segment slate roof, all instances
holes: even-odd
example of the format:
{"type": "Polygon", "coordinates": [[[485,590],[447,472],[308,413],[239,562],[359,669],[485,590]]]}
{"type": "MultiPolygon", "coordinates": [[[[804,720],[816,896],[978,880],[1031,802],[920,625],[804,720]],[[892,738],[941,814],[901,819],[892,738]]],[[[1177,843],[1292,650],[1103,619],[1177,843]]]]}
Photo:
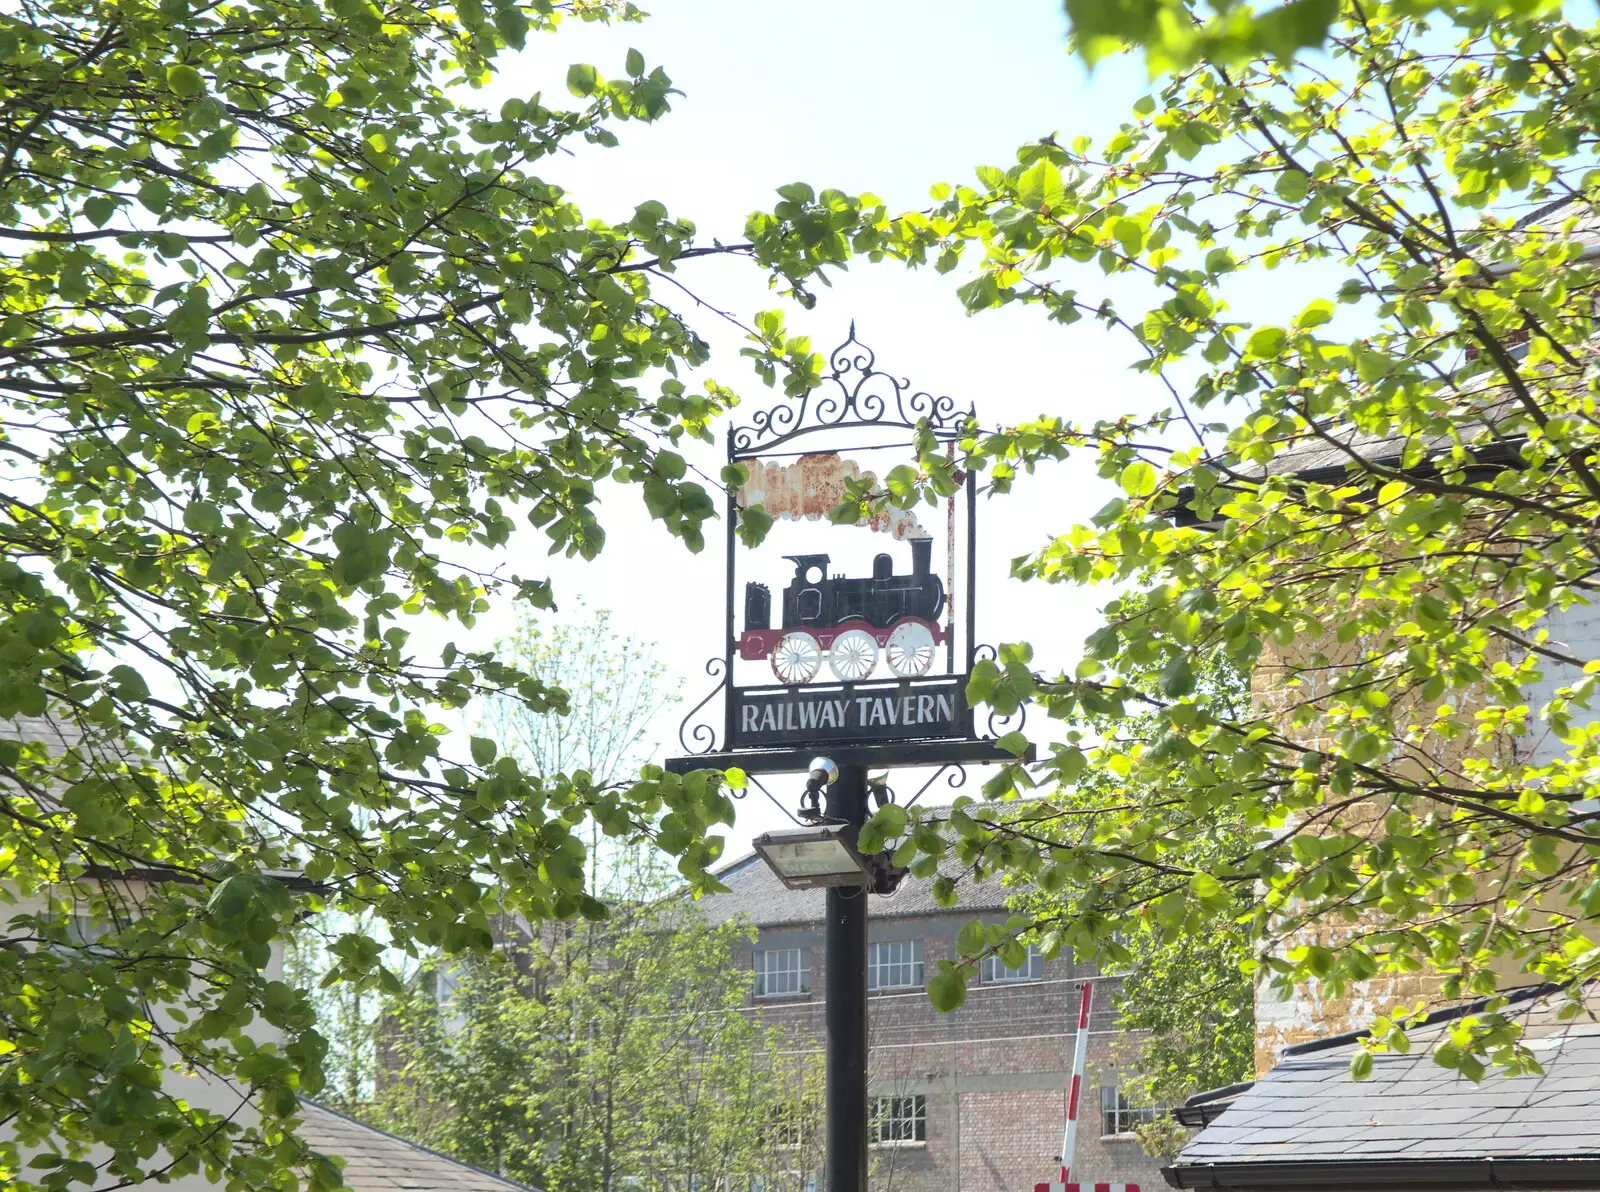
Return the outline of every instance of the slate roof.
{"type": "MultiPolygon", "coordinates": [[[[759,856],[753,853],[713,872],[731,892],[706,897],[698,904],[707,922],[715,925],[743,916],[759,927],[819,925],[824,919],[825,891],[820,889],[798,891],[785,888],[759,856]]],[[[958,879],[958,903],[952,908],[941,907],[932,899],[933,880],[906,875],[894,896],[868,895],[868,919],[877,919],[950,914],[967,915],[1004,910],[1007,899],[1020,892],[1014,887],[1003,886],[997,878],[978,884],[960,876],[963,871],[957,863],[947,862],[942,871],[958,879]]]]}
{"type": "Polygon", "coordinates": [[[485,1171],[360,1122],[343,1114],[312,1102],[301,1101],[299,1136],[316,1151],[344,1158],[343,1183],[354,1192],[536,1192],[528,1186],[485,1171]]]}
{"type": "Polygon", "coordinates": [[[1377,1055],[1370,1079],[1356,1083],[1348,1073],[1356,1041],[1347,1035],[1320,1045],[1288,1049],[1277,1067],[1234,1097],[1225,1111],[1191,1140],[1164,1174],[1173,1187],[1220,1189],[1315,1187],[1374,1189],[1405,1186],[1466,1187],[1495,1184],[1600,1188],[1600,1020],[1600,996],[1593,996],[1590,1014],[1565,1023],[1558,1021],[1551,1000],[1531,1001],[1525,1011],[1525,1039],[1546,1072],[1510,1078],[1492,1073],[1476,1084],[1433,1062],[1428,1045],[1447,1024],[1417,1033],[1413,1053],[1377,1055]]]}

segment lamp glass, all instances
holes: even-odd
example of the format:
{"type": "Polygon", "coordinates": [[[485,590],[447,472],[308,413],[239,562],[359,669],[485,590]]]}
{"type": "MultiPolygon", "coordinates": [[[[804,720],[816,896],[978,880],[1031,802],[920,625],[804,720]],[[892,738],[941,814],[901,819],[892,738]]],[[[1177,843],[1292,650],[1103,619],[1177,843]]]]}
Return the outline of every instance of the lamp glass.
{"type": "Polygon", "coordinates": [[[791,878],[812,877],[837,874],[860,876],[861,866],[844,842],[835,838],[825,840],[769,845],[763,851],[768,863],[782,876],[791,878]]]}
{"type": "Polygon", "coordinates": [[[753,843],[757,852],[782,883],[792,889],[867,885],[870,877],[866,864],[848,839],[834,826],[818,826],[804,829],[762,834],[753,843]]]}

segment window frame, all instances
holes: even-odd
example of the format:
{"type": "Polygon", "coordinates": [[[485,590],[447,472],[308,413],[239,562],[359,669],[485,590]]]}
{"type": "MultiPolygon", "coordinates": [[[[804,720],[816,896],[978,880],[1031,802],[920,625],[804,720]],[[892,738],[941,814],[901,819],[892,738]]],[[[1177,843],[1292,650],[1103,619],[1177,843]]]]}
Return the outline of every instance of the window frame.
{"type": "Polygon", "coordinates": [[[888,1148],[925,1146],[927,1142],[927,1097],[923,1094],[876,1096],[869,1101],[868,1127],[868,1146],[888,1148]]]}
{"type": "Polygon", "coordinates": [[[1116,1084],[1100,1086],[1100,1138],[1105,1139],[1134,1137],[1134,1126],[1158,1122],[1166,1111],[1158,1106],[1135,1106],[1116,1084]]]}
{"type": "Polygon", "coordinates": [[[802,947],[756,948],[753,960],[754,975],[753,997],[763,1000],[810,997],[810,949],[802,947]],[[795,957],[794,967],[774,968],[767,958],[779,955],[791,955],[795,957]],[[773,989],[772,985],[776,976],[793,980],[793,988],[773,989]]]}
{"type": "Polygon", "coordinates": [[[1038,982],[1044,979],[1043,967],[1044,958],[1035,945],[1030,943],[1028,947],[1028,955],[1021,969],[1013,970],[1006,966],[997,954],[992,952],[983,957],[980,968],[980,985],[1014,985],[1038,982]]]}
{"type": "Polygon", "coordinates": [[[766,1139],[774,1150],[796,1150],[808,1147],[816,1140],[820,1106],[813,1101],[801,1099],[776,1102],[770,1108],[764,1130],[766,1139]]]}
{"type": "Polygon", "coordinates": [[[924,983],[925,965],[923,940],[919,939],[873,941],[869,944],[868,959],[868,988],[870,993],[920,989],[924,983]],[[881,959],[881,953],[908,946],[910,954],[908,959],[881,959]],[[904,969],[909,980],[888,982],[884,981],[884,972],[904,969]]]}

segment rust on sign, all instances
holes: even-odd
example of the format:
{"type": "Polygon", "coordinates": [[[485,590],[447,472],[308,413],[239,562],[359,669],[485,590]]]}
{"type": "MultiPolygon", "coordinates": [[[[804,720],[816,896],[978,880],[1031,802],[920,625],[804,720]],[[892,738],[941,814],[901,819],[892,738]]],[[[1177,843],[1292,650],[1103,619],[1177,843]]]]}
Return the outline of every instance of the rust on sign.
{"type": "MultiPolygon", "coordinates": [[[[739,492],[740,504],[745,507],[760,504],[770,517],[794,520],[821,520],[844,499],[846,482],[866,480],[876,490],[879,480],[873,472],[861,470],[855,462],[843,459],[835,452],[802,456],[790,464],[756,460],[749,461],[749,476],[739,492]]],[[[899,539],[928,537],[913,511],[886,507],[869,519],[862,519],[856,523],[899,539]]]]}

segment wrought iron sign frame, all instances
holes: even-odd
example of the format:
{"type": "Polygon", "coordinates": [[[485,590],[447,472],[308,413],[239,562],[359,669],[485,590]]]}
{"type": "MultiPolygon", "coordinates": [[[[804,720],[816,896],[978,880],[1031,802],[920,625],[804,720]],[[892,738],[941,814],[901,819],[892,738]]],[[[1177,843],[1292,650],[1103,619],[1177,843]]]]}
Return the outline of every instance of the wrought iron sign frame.
{"type": "MultiPolygon", "coordinates": [[[[728,492],[725,521],[726,576],[723,655],[707,660],[705,671],[718,682],[684,717],[678,736],[685,755],[667,763],[675,771],[738,766],[752,773],[806,770],[809,758],[822,749],[841,764],[956,767],[965,763],[1015,760],[995,747],[997,722],[990,716],[988,736],[978,737],[965,702],[965,684],[981,649],[976,639],[976,482],[969,471],[961,482],[966,534],[960,610],[944,609],[946,675],[831,681],[817,688],[840,703],[894,692],[906,714],[899,735],[858,732],[855,736],[793,742],[782,738],[759,742],[735,723],[743,697],[780,699],[799,692],[805,682],[738,688],[732,679],[741,641],[737,623],[737,533],[741,510],[734,490],[728,492]],[[957,671],[953,611],[959,611],[963,625],[964,669],[957,671]],[[702,714],[719,694],[725,696],[720,735],[713,719],[702,714]],[[956,711],[946,717],[939,695],[950,693],[956,711]],[[930,707],[940,708],[941,717],[923,719],[930,707]],[[913,722],[928,726],[921,731],[903,731],[913,722]]],[[[839,442],[798,450],[792,445],[818,433],[902,429],[913,432],[921,426],[951,451],[976,418],[975,404],[962,411],[952,397],[935,396],[877,368],[874,352],[858,340],[853,321],[848,338],[828,355],[829,371],[819,385],[792,399],[756,413],[749,424],[728,427],[725,453],[730,464],[912,446],[910,442],[839,442]]],[[[948,537],[947,575],[954,581],[956,495],[947,501],[948,537]]],[[[926,574],[928,547],[914,566],[926,574]]],[[[806,556],[789,556],[802,572],[806,556]]],[[[954,591],[944,597],[954,604],[954,591]]]]}

